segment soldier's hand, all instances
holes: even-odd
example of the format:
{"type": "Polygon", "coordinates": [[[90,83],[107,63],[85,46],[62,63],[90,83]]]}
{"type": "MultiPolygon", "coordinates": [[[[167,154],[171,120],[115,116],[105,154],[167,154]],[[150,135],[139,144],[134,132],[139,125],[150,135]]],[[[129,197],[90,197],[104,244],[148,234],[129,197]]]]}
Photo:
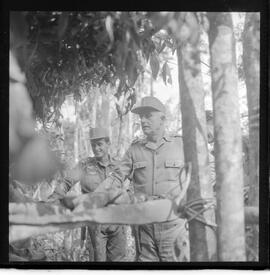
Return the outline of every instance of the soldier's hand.
{"type": "Polygon", "coordinates": [[[111,188],[112,184],[114,180],[111,178],[109,177],[107,178],[99,184],[97,188],[96,188],[94,192],[108,192],[111,188]]]}
{"type": "Polygon", "coordinates": [[[76,182],[80,180],[83,174],[83,172],[81,168],[82,167],[76,166],[70,170],[66,171],[65,172],[65,178],[69,179],[68,180],[76,182]]]}
{"type": "Polygon", "coordinates": [[[67,196],[65,197],[64,197],[60,199],[59,200],[62,205],[71,210],[73,210],[75,207],[74,201],[75,197],[73,196],[67,196]]]}
{"type": "Polygon", "coordinates": [[[125,190],[113,189],[109,191],[109,203],[114,204],[126,204],[131,202],[131,200],[127,191],[125,190]]]}
{"type": "Polygon", "coordinates": [[[73,199],[74,207],[74,212],[78,212],[92,209],[104,207],[108,202],[109,200],[109,196],[108,192],[101,192],[97,193],[91,193],[85,194],[78,196],[73,199]]]}

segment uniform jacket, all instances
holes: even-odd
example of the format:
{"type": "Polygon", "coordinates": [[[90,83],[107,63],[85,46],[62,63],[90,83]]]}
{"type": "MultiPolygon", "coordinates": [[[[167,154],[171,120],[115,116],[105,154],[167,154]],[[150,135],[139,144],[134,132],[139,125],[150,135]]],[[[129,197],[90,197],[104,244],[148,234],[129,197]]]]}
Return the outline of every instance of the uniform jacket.
{"type": "MultiPolygon", "coordinates": [[[[93,192],[97,188],[100,183],[113,174],[117,173],[119,169],[118,162],[113,158],[109,158],[110,160],[107,166],[100,162],[94,157],[89,157],[79,162],[79,163],[75,168],[68,172],[65,178],[66,184],[70,187],[79,180],[81,184],[82,193],[86,193],[93,192]]],[[[118,177],[116,174],[115,176],[117,179],[118,177]]]]}
{"type": "Polygon", "coordinates": [[[184,161],[183,142],[181,136],[164,136],[158,146],[144,139],[138,139],[133,142],[127,151],[120,165],[120,169],[122,180],[128,178],[134,182],[134,193],[144,193],[151,196],[159,195],[163,195],[173,189],[171,195],[179,194],[180,191],[179,174],[184,165],[184,161]]]}

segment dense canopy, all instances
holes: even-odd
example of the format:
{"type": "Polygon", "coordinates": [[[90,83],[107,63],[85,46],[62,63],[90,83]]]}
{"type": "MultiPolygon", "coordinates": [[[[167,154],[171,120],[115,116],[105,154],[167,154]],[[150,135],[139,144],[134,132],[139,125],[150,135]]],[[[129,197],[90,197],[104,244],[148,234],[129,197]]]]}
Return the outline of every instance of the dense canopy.
{"type": "MultiPolygon", "coordinates": [[[[28,89],[34,102],[34,109],[37,117],[45,121],[53,117],[57,119],[60,115],[59,109],[64,101],[67,94],[74,94],[74,99],[79,100],[82,91],[88,92],[91,87],[109,83],[117,89],[115,96],[119,98],[123,93],[130,92],[129,101],[129,108],[135,103],[135,95],[132,88],[139,74],[144,71],[143,62],[150,60],[153,77],[157,77],[159,70],[159,63],[157,55],[163,51],[166,46],[173,46],[172,40],[165,34],[154,35],[163,25],[162,20],[156,18],[156,13],[136,12],[40,12],[25,12],[22,19],[15,14],[13,25],[16,27],[23,22],[26,30],[26,41],[20,49],[22,56],[21,60],[26,73],[28,89]],[[151,18],[156,23],[154,28],[151,18]]],[[[162,71],[163,77],[166,82],[166,75],[170,73],[166,63],[162,71]]],[[[168,19],[166,14],[160,17],[168,19]]]]}

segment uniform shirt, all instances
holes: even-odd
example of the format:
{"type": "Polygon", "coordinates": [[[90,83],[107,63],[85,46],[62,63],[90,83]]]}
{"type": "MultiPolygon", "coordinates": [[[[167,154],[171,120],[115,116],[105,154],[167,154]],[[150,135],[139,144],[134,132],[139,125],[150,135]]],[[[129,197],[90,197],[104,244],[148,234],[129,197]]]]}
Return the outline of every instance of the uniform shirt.
{"type": "MultiPolygon", "coordinates": [[[[90,157],[81,161],[75,168],[68,172],[66,178],[65,176],[65,181],[69,189],[73,185],[80,180],[82,193],[94,192],[98,185],[108,177],[109,177],[119,170],[118,163],[114,158],[109,157],[109,161],[106,165],[96,159],[95,157],[90,157]]],[[[117,175],[114,176],[117,178],[117,175]]]]}
{"type": "Polygon", "coordinates": [[[127,151],[120,165],[120,170],[123,182],[128,177],[134,183],[134,193],[144,193],[151,196],[156,196],[163,195],[174,188],[170,195],[179,194],[180,190],[179,175],[180,171],[184,166],[184,155],[182,138],[179,136],[164,136],[159,144],[155,144],[145,139],[138,139],[133,142],[127,151]]]}

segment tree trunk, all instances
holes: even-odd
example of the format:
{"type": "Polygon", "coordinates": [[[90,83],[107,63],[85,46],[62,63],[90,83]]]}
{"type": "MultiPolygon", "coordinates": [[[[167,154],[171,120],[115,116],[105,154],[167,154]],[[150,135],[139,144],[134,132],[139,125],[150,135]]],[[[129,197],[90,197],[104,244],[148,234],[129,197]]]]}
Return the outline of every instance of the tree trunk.
{"type": "MultiPolygon", "coordinates": [[[[260,78],[260,28],[260,17],[259,13],[246,13],[245,24],[243,34],[243,65],[244,69],[247,92],[249,123],[249,198],[249,205],[254,206],[259,206],[259,100],[260,78]]],[[[248,260],[258,261],[258,244],[259,236],[258,237],[259,229],[257,224],[251,227],[252,237],[250,245],[255,253],[248,255],[248,260]],[[256,258],[252,255],[257,255],[256,258]]]]}
{"type": "Polygon", "coordinates": [[[75,108],[76,116],[76,121],[74,135],[74,160],[76,164],[79,160],[79,145],[78,136],[79,132],[78,119],[78,113],[77,106],[75,106],[76,110],[75,108]]]}
{"type": "Polygon", "coordinates": [[[87,101],[88,105],[89,113],[89,127],[96,127],[96,121],[97,107],[98,91],[96,88],[93,88],[93,91],[90,91],[88,97],[87,101]]]}
{"type": "Polygon", "coordinates": [[[102,112],[101,123],[101,127],[103,127],[107,129],[109,128],[110,121],[109,117],[110,105],[110,95],[108,90],[106,86],[103,86],[102,89],[102,94],[101,92],[102,97],[101,108],[102,112]]]}
{"type": "Polygon", "coordinates": [[[103,127],[101,126],[102,124],[102,115],[103,117],[102,110],[102,95],[100,91],[98,90],[96,90],[96,102],[95,107],[96,105],[96,112],[95,110],[96,114],[95,113],[96,117],[96,120],[95,118],[96,124],[95,122],[95,127],[103,127]]]}
{"type": "MultiPolygon", "coordinates": [[[[206,121],[204,102],[204,98],[205,94],[203,88],[200,64],[200,56],[197,43],[193,44],[189,43],[182,48],[178,47],[177,51],[181,108],[182,118],[183,140],[184,146],[185,162],[192,162],[192,168],[191,183],[187,193],[187,200],[192,201],[198,199],[213,198],[213,189],[210,183],[209,177],[208,154],[207,144],[206,121]]],[[[213,229],[203,224],[195,219],[189,222],[190,256],[190,261],[216,261],[216,237],[213,229]]],[[[215,219],[215,213],[213,209],[209,209],[203,213],[205,220],[214,223],[215,219]]]]}
{"type": "Polygon", "coordinates": [[[239,107],[239,101],[237,87],[237,77],[234,35],[232,25],[232,19],[230,13],[208,13],[208,17],[210,25],[209,34],[213,99],[214,123],[215,149],[216,173],[217,216],[218,232],[218,256],[220,261],[246,261],[245,248],[244,209],[243,178],[242,153],[242,146],[239,107]]]}
{"type": "Polygon", "coordinates": [[[123,137],[124,121],[124,116],[120,116],[119,119],[119,129],[118,133],[117,148],[117,157],[119,158],[121,155],[123,150],[122,147],[123,137]]]}
{"type": "MultiPolygon", "coordinates": [[[[258,224],[259,222],[259,207],[248,206],[246,207],[245,208],[245,223],[248,224],[258,224]]],[[[258,255],[257,256],[258,258],[258,255]]]]}

